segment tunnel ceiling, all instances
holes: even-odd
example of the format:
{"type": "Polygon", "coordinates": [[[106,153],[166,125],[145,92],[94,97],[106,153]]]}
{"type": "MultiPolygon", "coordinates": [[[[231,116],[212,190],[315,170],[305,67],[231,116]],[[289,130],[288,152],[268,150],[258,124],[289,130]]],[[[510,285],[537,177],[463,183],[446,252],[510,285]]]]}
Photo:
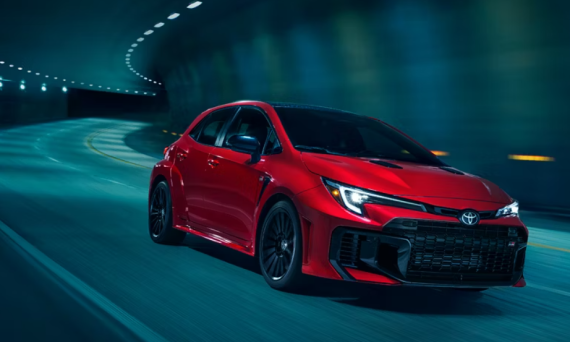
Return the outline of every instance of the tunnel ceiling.
{"type": "Polygon", "coordinates": [[[218,19],[221,15],[253,1],[239,0],[202,0],[202,4],[194,8],[187,8],[194,0],[146,0],[142,1],[122,0],[59,0],[55,1],[20,0],[16,1],[1,1],[0,6],[0,73],[4,86],[17,86],[24,80],[26,84],[39,85],[45,83],[47,87],[66,87],[144,95],[161,92],[163,86],[154,69],[156,58],[170,58],[155,50],[166,40],[174,44],[179,40],[191,39],[193,29],[199,29],[200,24],[218,19]],[[178,17],[172,20],[167,18],[174,13],[179,13],[178,17]],[[165,25],[156,29],[155,25],[162,22],[165,25]],[[144,37],[142,42],[136,40],[144,37]]]}

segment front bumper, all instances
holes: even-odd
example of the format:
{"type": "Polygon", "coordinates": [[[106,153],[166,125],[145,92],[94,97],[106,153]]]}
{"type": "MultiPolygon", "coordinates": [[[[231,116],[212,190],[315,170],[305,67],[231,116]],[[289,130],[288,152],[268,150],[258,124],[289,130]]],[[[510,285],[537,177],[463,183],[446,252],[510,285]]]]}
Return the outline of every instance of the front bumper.
{"type": "MultiPolygon", "coordinates": [[[[436,215],[399,208],[376,205],[367,207],[367,216],[354,215],[341,207],[332,198],[324,187],[318,187],[295,197],[295,203],[300,213],[303,236],[303,273],[331,279],[366,282],[388,285],[406,285],[440,287],[465,287],[522,286],[522,279],[528,231],[518,217],[508,217],[492,220],[482,220],[479,225],[469,228],[461,225],[456,218],[436,215]]],[[[456,200],[444,206],[456,205],[458,209],[469,208],[480,211],[497,209],[498,204],[463,200],[456,200]]]]}
{"type": "Polygon", "coordinates": [[[468,228],[455,223],[408,219],[395,219],[386,225],[381,233],[342,227],[336,228],[332,235],[329,257],[330,262],[344,280],[360,280],[365,274],[386,276],[387,280],[379,281],[388,284],[398,284],[389,280],[396,280],[402,285],[441,287],[477,287],[514,286],[522,277],[526,248],[526,235],[522,228],[503,226],[480,225],[474,228],[468,228]]]}

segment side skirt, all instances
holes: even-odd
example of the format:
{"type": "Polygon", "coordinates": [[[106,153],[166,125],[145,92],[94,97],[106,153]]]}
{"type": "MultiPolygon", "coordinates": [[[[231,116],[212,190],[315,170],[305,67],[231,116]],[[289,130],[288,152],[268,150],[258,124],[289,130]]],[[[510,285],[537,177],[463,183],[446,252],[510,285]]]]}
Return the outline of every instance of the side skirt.
{"type": "Polygon", "coordinates": [[[222,236],[214,233],[201,231],[187,225],[175,225],[174,228],[197,236],[204,238],[208,240],[222,245],[251,256],[254,256],[254,251],[251,246],[247,246],[222,236]]]}

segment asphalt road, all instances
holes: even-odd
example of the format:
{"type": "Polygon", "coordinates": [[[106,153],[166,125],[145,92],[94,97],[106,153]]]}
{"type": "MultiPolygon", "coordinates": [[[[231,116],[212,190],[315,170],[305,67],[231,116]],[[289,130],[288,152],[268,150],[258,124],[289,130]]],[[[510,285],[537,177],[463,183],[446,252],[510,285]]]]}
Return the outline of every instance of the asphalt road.
{"type": "Polygon", "coordinates": [[[150,167],[156,160],[150,152],[140,153],[132,149],[152,151],[143,133],[161,151],[160,139],[150,139],[153,134],[167,134],[142,122],[105,119],[75,119],[0,130],[0,220],[37,251],[35,257],[20,253],[5,235],[0,240],[0,334],[10,332],[8,340],[25,340],[30,331],[50,327],[50,335],[37,333],[35,340],[86,340],[85,335],[95,340],[132,339],[136,336],[175,341],[525,341],[570,341],[570,219],[525,213],[523,218],[531,230],[525,273],[528,287],[492,289],[481,294],[447,290],[359,286],[331,281],[313,280],[313,288],[300,294],[277,292],[266,285],[252,258],[191,236],[179,247],[155,245],[148,236],[146,209],[150,167]],[[58,265],[68,278],[41,275],[39,268],[30,265],[38,261],[44,265],[58,265]],[[108,317],[119,317],[122,329],[135,329],[139,334],[130,335],[115,327],[108,317]],[[78,284],[88,289],[78,297],[72,288],[78,284]],[[64,284],[73,275],[72,284],[64,284]]]}

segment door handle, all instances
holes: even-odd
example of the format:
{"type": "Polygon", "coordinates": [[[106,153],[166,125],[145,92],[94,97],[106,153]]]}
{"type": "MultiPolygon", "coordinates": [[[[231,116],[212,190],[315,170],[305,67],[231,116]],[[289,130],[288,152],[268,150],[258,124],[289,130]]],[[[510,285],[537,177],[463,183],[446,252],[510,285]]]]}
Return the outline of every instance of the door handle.
{"type": "Polygon", "coordinates": [[[177,153],[177,158],[181,161],[183,160],[187,157],[187,153],[177,153]]]}
{"type": "Polygon", "coordinates": [[[209,159],[208,161],[208,165],[212,168],[214,168],[218,166],[219,165],[219,161],[213,159],[209,159]]]}

